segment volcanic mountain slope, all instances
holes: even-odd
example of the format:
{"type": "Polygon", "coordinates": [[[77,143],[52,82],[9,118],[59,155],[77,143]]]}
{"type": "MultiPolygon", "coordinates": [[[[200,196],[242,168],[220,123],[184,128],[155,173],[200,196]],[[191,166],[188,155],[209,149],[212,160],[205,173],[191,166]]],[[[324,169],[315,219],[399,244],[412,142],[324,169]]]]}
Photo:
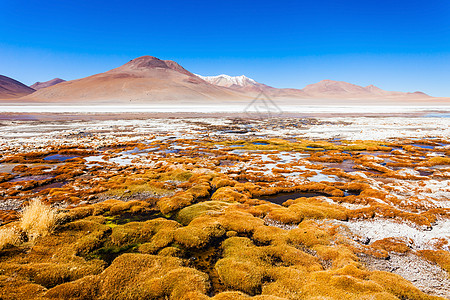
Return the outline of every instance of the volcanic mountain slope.
{"type": "Polygon", "coordinates": [[[230,89],[210,84],[186,70],[174,61],[163,60],[150,56],[144,56],[132,60],[125,64],[109,71],[81,79],[64,82],[38,91],[29,97],[25,97],[23,101],[34,100],[48,102],[85,102],[154,103],[174,100],[201,101],[205,100],[246,99],[244,95],[230,89]]]}
{"type": "Polygon", "coordinates": [[[13,79],[6,76],[0,75],[0,99],[9,99],[18,98],[32,93],[35,91],[34,89],[29,87],[18,81],[13,79]]]}
{"type": "Polygon", "coordinates": [[[52,86],[62,82],[65,82],[65,80],[58,78],[54,78],[54,79],[44,82],[37,82],[30,86],[32,88],[36,90],[40,90],[40,89],[52,86]]]}

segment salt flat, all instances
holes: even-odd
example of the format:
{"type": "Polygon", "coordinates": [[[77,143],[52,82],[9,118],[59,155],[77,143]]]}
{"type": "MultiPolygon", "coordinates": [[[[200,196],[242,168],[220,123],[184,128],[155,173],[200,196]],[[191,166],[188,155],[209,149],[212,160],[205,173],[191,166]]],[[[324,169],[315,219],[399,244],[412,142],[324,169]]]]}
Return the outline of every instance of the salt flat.
{"type": "Polygon", "coordinates": [[[401,104],[379,105],[367,103],[361,104],[339,104],[317,105],[297,105],[287,102],[257,102],[253,105],[251,101],[243,102],[235,102],[228,103],[219,103],[213,104],[183,103],[175,105],[168,105],[163,103],[151,105],[76,105],[67,104],[65,105],[45,104],[38,105],[34,104],[25,104],[19,105],[12,103],[0,105],[0,113],[108,113],[152,113],[184,112],[221,113],[225,112],[242,113],[246,111],[253,112],[257,110],[263,114],[267,112],[278,113],[289,113],[322,114],[334,113],[339,114],[397,114],[402,113],[407,114],[416,113],[425,114],[429,113],[446,114],[450,113],[450,104],[434,105],[415,105],[401,104]]]}

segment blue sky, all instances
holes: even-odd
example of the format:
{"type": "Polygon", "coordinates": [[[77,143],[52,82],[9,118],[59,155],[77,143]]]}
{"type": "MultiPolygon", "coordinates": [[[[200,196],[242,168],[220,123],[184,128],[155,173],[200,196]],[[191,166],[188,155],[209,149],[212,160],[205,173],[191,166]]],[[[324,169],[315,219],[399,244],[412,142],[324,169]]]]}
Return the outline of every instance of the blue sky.
{"type": "Polygon", "coordinates": [[[387,90],[413,91],[420,90],[435,96],[450,96],[450,1],[439,0],[417,1],[352,0],[342,1],[238,1],[234,0],[222,1],[97,1],[48,0],[44,1],[0,0],[0,73],[28,84],[53,78],[74,79],[105,71],[118,66],[138,56],[149,55],[177,61],[190,71],[204,75],[228,74],[233,75],[246,75],[258,81],[277,87],[301,87],[324,79],[342,80],[365,86],[373,84],[387,90]]]}

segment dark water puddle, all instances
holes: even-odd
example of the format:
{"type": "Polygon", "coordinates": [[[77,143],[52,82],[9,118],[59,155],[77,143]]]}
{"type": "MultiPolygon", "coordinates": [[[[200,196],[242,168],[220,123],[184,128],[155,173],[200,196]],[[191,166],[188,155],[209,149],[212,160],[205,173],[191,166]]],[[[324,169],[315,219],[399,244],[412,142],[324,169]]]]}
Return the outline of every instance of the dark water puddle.
{"type": "Polygon", "coordinates": [[[345,190],[344,193],[345,198],[347,196],[352,196],[350,195],[356,196],[360,195],[361,191],[351,190],[345,190]]]}
{"type": "Polygon", "coordinates": [[[403,148],[402,147],[388,146],[389,147],[393,148],[392,149],[390,152],[398,150],[403,150],[403,148]]]}
{"type": "Polygon", "coordinates": [[[166,154],[173,153],[178,153],[181,151],[178,149],[167,149],[169,150],[164,150],[165,155],[166,154]]]}
{"type": "Polygon", "coordinates": [[[196,269],[208,274],[211,285],[211,288],[207,294],[211,297],[219,293],[228,290],[221,280],[214,266],[218,260],[222,258],[221,239],[215,239],[210,243],[210,247],[206,248],[198,249],[191,249],[184,254],[187,259],[189,266],[196,269]]]}
{"type": "Polygon", "coordinates": [[[120,154],[126,155],[131,154],[135,154],[146,153],[155,151],[159,150],[159,147],[148,148],[144,149],[140,149],[137,147],[134,148],[134,149],[121,152],[120,154]]]}
{"type": "Polygon", "coordinates": [[[43,180],[50,179],[54,177],[53,175],[34,175],[30,176],[18,177],[11,180],[8,182],[13,182],[30,181],[38,181],[43,180]]]}
{"type": "Polygon", "coordinates": [[[134,149],[121,152],[121,154],[136,154],[141,152],[141,150],[137,147],[134,148],[134,149]]]}
{"type": "Polygon", "coordinates": [[[88,254],[87,258],[90,259],[96,258],[105,261],[108,266],[112,263],[114,259],[121,255],[125,253],[132,253],[137,252],[137,244],[132,244],[128,245],[125,245],[121,247],[107,246],[104,247],[94,251],[92,253],[88,254]]]}
{"type": "Polygon", "coordinates": [[[273,195],[265,196],[258,197],[258,199],[264,200],[273,203],[278,204],[280,205],[288,200],[293,200],[302,197],[309,197],[326,196],[326,194],[314,192],[293,192],[291,193],[281,193],[273,195]]]}
{"type": "Polygon", "coordinates": [[[364,155],[377,156],[385,154],[390,154],[387,152],[382,152],[384,151],[376,152],[362,151],[364,152],[358,152],[359,155],[364,155]]]}
{"type": "Polygon", "coordinates": [[[419,170],[420,177],[421,176],[429,176],[433,174],[433,172],[425,171],[421,171],[419,170]]]}
{"type": "Polygon", "coordinates": [[[266,142],[253,142],[254,145],[270,145],[266,142]]]}
{"type": "Polygon", "coordinates": [[[219,166],[232,166],[236,164],[236,161],[222,160],[219,161],[219,166]]]}
{"type": "MultiPolygon", "coordinates": [[[[368,169],[361,170],[372,174],[379,175],[384,173],[373,169],[368,168],[368,169]]],[[[396,169],[394,168],[393,168],[394,170],[396,169]]],[[[399,169],[401,169],[400,167],[399,169]]]]}
{"type": "Polygon", "coordinates": [[[323,165],[328,168],[337,168],[342,170],[346,172],[352,172],[357,171],[352,167],[356,164],[351,160],[345,160],[341,163],[320,163],[323,165]]]}
{"type": "Polygon", "coordinates": [[[419,147],[425,149],[434,149],[434,146],[421,144],[411,144],[411,146],[419,147]]]}
{"type": "Polygon", "coordinates": [[[122,225],[131,222],[142,222],[158,218],[158,217],[162,217],[161,213],[158,211],[152,211],[150,212],[136,213],[126,212],[119,214],[121,215],[113,216],[110,221],[110,222],[117,225],[122,225]]]}
{"type": "Polygon", "coordinates": [[[64,186],[67,182],[57,182],[53,183],[37,187],[33,189],[32,188],[32,192],[37,193],[47,189],[54,188],[60,188],[64,186]]]}
{"type": "Polygon", "coordinates": [[[245,134],[249,132],[249,130],[243,129],[239,130],[239,129],[237,130],[225,130],[221,132],[226,133],[241,134],[245,134]]]}
{"type": "Polygon", "coordinates": [[[53,154],[55,155],[50,155],[44,158],[44,160],[50,161],[52,160],[63,161],[68,160],[73,158],[77,158],[78,156],[65,155],[57,154],[53,154]]]}
{"type": "Polygon", "coordinates": [[[391,169],[395,171],[397,171],[405,168],[406,167],[394,166],[390,166],[391,169]]]}

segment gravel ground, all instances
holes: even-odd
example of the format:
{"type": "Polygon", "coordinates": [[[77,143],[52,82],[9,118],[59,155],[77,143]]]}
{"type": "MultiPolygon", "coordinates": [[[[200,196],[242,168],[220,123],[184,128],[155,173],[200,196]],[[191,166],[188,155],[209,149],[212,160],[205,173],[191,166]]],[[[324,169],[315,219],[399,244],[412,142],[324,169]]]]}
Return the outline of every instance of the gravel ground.
{"type": "Polygon", "coordinates": [[[448,298],[450,299],[450,279],[448,274],[438,266],[424,260],[413,254],[403,255],[399,255],[391,254],[388,260],[379,259],[368,256],[361,256],[361,260],[369,270],[377,270],[391,272],[397,274],[410,281],[418,288],[424,292],[448,298]]]}

